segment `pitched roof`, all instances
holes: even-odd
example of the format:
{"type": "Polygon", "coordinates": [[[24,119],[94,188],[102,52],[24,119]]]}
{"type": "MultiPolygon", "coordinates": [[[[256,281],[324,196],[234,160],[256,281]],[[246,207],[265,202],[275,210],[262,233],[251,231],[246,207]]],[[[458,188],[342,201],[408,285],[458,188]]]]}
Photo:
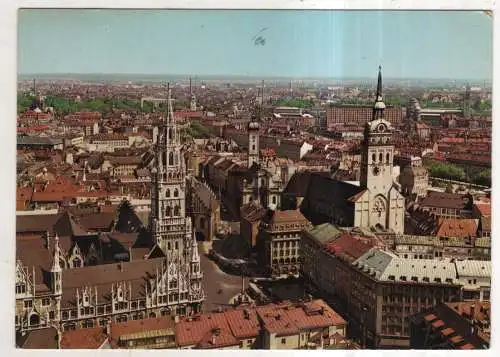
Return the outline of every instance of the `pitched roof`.
{"type": "Polygon", "coordinates": [[[87,230],[77,223],[75,218],[69,211],[65,211],[59,218],[53,227],[54,232],[61,236],[82,236],[87,235],[87,230]]]}
{"type": "Polygon", "coordinates": [[[344,256],[351,260],[357,259],[360,257],[373,247],[373,246],[363,242],[355,238],[349,233],[343,233],[338,236],[338,238],[332,241],[327,244],[327,250],[331,253],[344,256]]]}
{"type": "Polygon", "coordinates": [[[439,218],[437,227],[436,232],[436,236],[441,237],[459,237],[463,238],[470,237],[476,237],[479,223],[478,219],[452,218],[439,218]]]}
{"type": "Polygon", "coordinates": [[[239,341],[234,337],[230,328],[224,314],[214,313],[199,315],[193,319],[187,318],[183,318],[176,325],[176,339],[179,346],[187,346],[194,345],[199,348],[217,348],[238,345],[239,341]]]}
{"type": "Polygon", "coordinates": [[[330,223],[322,223],[324,224],[317,225],[310,228],[306,229],[306,233],[310,236],[316,240],[321,244],[327,243],[335,239],[341,232],[337,227],[330,223]]]}
{"type": "Polygon", "coordinates": [[[58,349],[57,341],[58,342],[57,330],[51,327],[49,328],[41,329],[29,331],[26,331],[24,336],[20,333],[16,331],[16,345],[24,349],[58,349]]]}
{"type": "Polygon", "coordinates": [[[175,322],[171,316],[161,316],[161,317],[132,320],[126,322],[112,323],[110,327],[110,338],[112,346],[117,346],[120,339],[126,339],[137,336],[142,333],[146,334],[152,331],[159,332],[166,334],[175,334],[175,322]]]}
{"type": "Polygon", "coordinates": [[[51,231],[55,223],[56,223],[60,216],[59,214],[53,214],[49,215],[16,215],[16,233],[27,233],[42,232],[51,231]]]}
{"type": "Polygon", "coordinates": [[[454,209],[464,209],[466,204],[466,198],[462,195],[457,194],[453,193],[441,192],[430,191],[426,197],[419,203],[420,206],[425,207],[451,208],[454,209]]]}
{"type": "Polygon", "coordinates": [[[425,259],[413,259],[401,258],[390,252],[376,249],[372,249],[352,263],[353,265],[371,275],[375,278],[382,281],[392,281],[423,282],[434,283],[438,278],[440,283],[454,283],[457,277],[454,263],[448,259],[441,260],[425,259]]]}
{"type": "Polygon", "coordinates": [[[97,327],[95,328],[86,328],[67,331],[63,332],[62,338],[60,344],[61,349],[96,349],[100,347],[104,344],[107,339],[107,337],[102,327],[97,327]]]}

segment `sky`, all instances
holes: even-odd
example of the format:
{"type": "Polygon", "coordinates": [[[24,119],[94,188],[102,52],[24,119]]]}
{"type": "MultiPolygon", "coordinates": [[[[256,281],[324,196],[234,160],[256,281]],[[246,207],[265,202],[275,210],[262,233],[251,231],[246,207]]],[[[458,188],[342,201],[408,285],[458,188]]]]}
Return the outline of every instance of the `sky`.
{"type": "Polygon", "coordinates": [[[492,80],[492,19],[479,11],[297,11],[274,10],[85,10],[25,9],[18,12],[18,74],[79,73],[204,75],[310,78],[366,78],[375,76],[379,65],[383,66],[384,76],[392,78],[410,78],[469,79],[492,80]],[[266,40],[264,44],[255,41],[259,36],[266,40]]]}

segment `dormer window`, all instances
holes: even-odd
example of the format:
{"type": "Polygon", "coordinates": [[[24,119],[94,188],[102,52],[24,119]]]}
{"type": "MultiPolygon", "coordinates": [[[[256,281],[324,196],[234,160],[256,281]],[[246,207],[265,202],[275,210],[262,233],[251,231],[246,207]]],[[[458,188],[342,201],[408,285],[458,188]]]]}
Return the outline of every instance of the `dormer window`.
{"type": "Polygon", "coordinates": [[[393,275],[389,275],[388,278],[389,280],[393,280],[394,281],[395,280],[395,276],[393,275]]]}
{"type": "Polygon", "coordinates": [[[438,283],[441,283],[441,278],[435,278],[434,281],[438,283]]]}

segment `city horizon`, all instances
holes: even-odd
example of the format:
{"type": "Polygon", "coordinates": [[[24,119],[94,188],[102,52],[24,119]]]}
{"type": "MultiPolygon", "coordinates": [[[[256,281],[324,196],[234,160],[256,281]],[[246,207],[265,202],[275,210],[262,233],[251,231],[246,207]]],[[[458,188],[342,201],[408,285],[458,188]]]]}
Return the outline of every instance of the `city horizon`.
{"type": "Polygon", "coordinates": [[[271,10],[122,10],[113,9],[99,10],[80,9],[76,10],[22,9],[19,13],[18,50],[18,73],[23,74],[70,74],[91,75],[104,73],[108,75],[175,76],[196,73],[200,76],[278,78],[373,78],[379,65],[383,67],[385,78],[410,79],[452,78],[458,80],[483,80],[492,78],[492,19],[479,11],[392,11],[370,10],[357,11],[271,10]],[[428,54],[432,55],[433,61],[426,60],[428,54]],[[35,55],[43,50],[44,56],[35,55]],[[392,31],[397,26],[401,31],[392,31]],[[369,38],[362,35],[370,32],[369,38]],[[163,68],[170,68],[167,74],[163,68]]]}

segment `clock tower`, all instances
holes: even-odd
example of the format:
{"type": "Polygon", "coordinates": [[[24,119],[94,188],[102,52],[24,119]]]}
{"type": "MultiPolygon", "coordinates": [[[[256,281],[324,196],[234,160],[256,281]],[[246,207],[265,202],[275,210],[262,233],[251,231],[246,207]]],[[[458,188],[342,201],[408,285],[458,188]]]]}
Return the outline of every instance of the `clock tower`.
{"type": "Polygon", "coordinates": [[[361,151],[361,165],[360,185],[369,190],[373,195],[381,194],[386,196],[388,192],[393,186],[393,178],[392,174],[394,147],[392,141],[393,129],[391,123],[384,119],[384,113],[385,105],[382,98],[382,83],[381,66],[379,69],[376,100],[373,108],[372,119],[366,123],[365,127],[364,138],[361,151]]]}

